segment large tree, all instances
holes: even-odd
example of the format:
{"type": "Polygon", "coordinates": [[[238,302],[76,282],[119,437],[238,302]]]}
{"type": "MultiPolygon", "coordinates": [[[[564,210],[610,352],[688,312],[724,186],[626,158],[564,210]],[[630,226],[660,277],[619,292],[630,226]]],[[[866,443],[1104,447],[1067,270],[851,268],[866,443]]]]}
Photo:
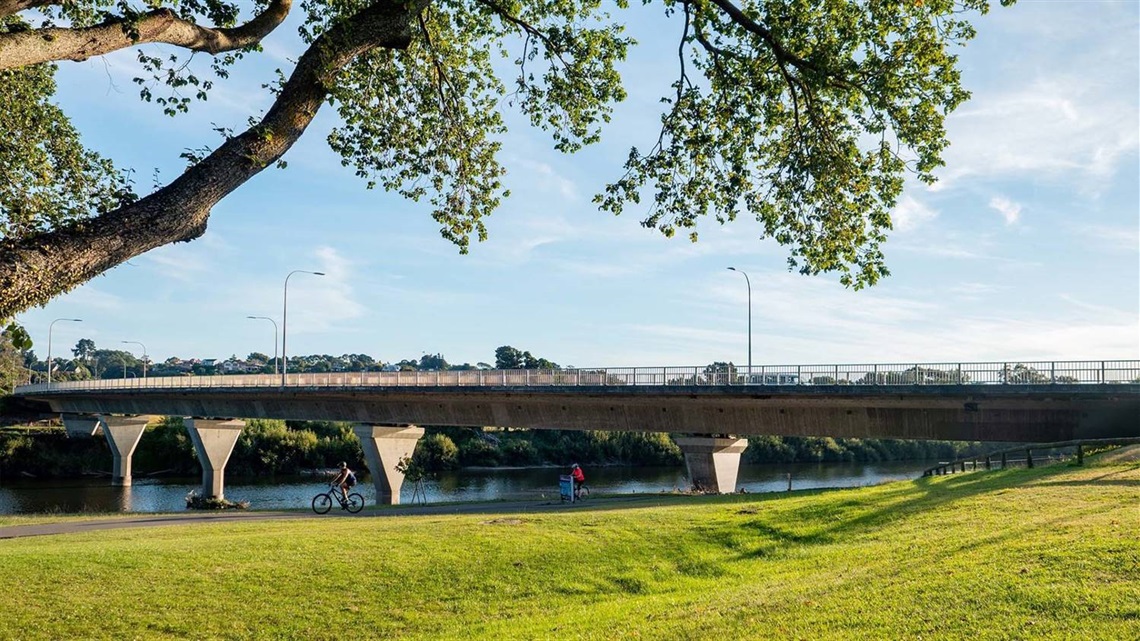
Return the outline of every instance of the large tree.
{"type": "MultiPolygon", "coordinates": [[[[551,132],[556,149],[570,153],[597,139],[614,103],[626,97],[616,67],[633,44],[612,12],[626,11],[626,0],[604,8],[599,0],[303,0],[297,8],[288,0],[0,0],[0,300],[0,319],[44,302],[149,249],[203,235],[212,207],[259,172],[278,162],[326,103],[338,110],[340,122],[327,141],[364,180],[416,200],[427,199],[443,236],[466,252],[470,237],[485,238],[484,220],[506,195],[498,154],[505,123],[500,109],[519,109],[532,125],[551,132]],[[190,165],[180,177],[146,195],[138,194],[130,173],[82,144],[66,113],[54,103],[56,63],[84,60],[126,48],[137,49],[141,97],[173,115],[186,111],[242,56],[254,53],[288,15],[300,9],[305,49],[290,72],[266,87],[276,101],[243,132],[229,132],[217,149],[183,153],[190,165]],[[506,78],[495,75],[499,53],[514,63],[506,78]],[[158,54],[148,43],[163,43],[184,53],[158,54]]],[[[860,288],[888,273],[880,250],[907,173],[930,183],[946,144],[944,117],[965,99],[953,48],[974,36],[969,17],[988,11],[991,0],[644,0],[675,20],[677,73],[662,103],[660,135],[635,150],[595,199],[600,208],[618,214],[635,203],[646,227],[692,235],[701,216],[729,222],[743,210],[761,221],[765,234],[789,248],[789,266],[805,273],[838,272],[843,283],[860,288]]]]}

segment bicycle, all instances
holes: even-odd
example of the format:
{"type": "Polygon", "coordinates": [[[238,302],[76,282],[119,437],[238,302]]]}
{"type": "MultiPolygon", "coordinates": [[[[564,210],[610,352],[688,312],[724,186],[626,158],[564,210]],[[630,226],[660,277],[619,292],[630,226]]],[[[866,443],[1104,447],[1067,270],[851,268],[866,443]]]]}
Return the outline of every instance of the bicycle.
{"type": "Polygon", "coordinates": [[[561,475],[559,483],[560,497],[562,502],[575,502],[584,500],[589,497],[590,491],[588,487],[584,484],[576,487],[573,478],[569,475],[561,475]]]}
{"type": "Polygon", "coordinates": [[[586,500],[589,497],[590,493],[589,487],[584,484],[575,489],[575,502],[586,500]]]}
{"type": "Polygon", "coordinates": [[[343,498],[339,487],[331,485],[328,491],[317,494],[312,501],[312,508],[316,514],[324,514],[329,512],[333,504],[334,500],[340,505],[342,509],[354,514],[360,512],[364,506],[364,498],[358,493],[349,493],[347,499],[343,498]]]}

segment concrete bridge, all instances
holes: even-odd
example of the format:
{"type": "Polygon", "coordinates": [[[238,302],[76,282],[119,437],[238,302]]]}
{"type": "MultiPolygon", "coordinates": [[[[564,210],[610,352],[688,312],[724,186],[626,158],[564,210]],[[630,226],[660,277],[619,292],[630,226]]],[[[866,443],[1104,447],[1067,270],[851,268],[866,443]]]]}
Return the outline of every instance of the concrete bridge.
{"type": "Polygon", "coordinates": [[[669,432],[686,435],[677,438],[694,484],[712,491],[733,492],[746,435],[819,436],[870,438],[1045,442],[1090,438],[1140,436],[1140,361],[1088,361],[1057,363],[968,363],[766,366],[747,371],[715,371],[698,367],[653,367],[562,370],[509,370],[295,374],[284,379],[273,375],[115,379],[31,385],[17,388],[16,395],[44,402],[61,415],[69,433],[89,435],[101,425],[114,454],[114,482],[130,485],[130,460],[150,415],[183,416],[203,469],[203,493],[223,497],[225,466],[246,418],[355,421],[380,503],[398,503],[403,476],[393,468],[401,457],[411,455],[425,425],[669,432]]]}

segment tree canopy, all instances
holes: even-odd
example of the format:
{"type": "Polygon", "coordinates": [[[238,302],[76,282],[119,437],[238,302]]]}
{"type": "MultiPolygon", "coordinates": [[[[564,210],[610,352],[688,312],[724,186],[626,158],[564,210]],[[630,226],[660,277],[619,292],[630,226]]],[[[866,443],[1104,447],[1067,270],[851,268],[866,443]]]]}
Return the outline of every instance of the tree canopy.
{"type": "MultiPolygon", "coordinates": [[[[0,192],[0,319],[38,305],[145,251],[203,235],[212,207],[263,169],[278,163],[326,103],[341,117],[327,143],[364,182],[428,204],[443,236],[463,251],[487,235],[485,220],[506,196],[500,153],[505,109],[517,109],[567,154],[598,140],[616,102],[627,97],[618,70],[633,42],[621,24],[628,3],[591,0],[304,0],[295,8],[291,0],[0,0],[0,192]],[[56,65],[130,48],[137,50],[139,96],[174,117],[195,107],[243,56],[254,55],[293,10],[302,13],[301,35],[307,47],[290,70],[265,86],[276,101],[241,133],[220,129],[225,139],[217,148],[182,152],[189,165],[182,176],[142,194],[130,171],[84,145],[65,111],[54,102],[56,65]],[[182,53],[157,55],[150,43],[162,43],[182,53]]],[[[969,19],[988,10],[992,0],[645,0],[641,11],[659,9],[676,24],[677,73],[661,108],[659,136],[636,148],[594,199],[600,209],[617,214],[630,209],[668,237],[683,231],[696,241],[696,223],[707,216],[725,224],[744,212],[761,222],[765,235],[787,247],[789,267],[807,274],[835,271],[847,286],[869,286],[888,273],[880,247],[892,225],[890,215],[908,175],[931,183],[947,143],[944,118],[967,98],[953,50],[975,35],[969,19]]]]}

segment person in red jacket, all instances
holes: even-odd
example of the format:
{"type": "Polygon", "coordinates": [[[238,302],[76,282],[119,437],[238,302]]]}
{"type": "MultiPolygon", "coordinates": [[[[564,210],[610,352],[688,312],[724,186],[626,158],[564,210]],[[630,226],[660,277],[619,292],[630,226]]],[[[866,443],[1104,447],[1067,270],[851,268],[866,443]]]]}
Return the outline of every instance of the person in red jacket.
{"type": "Polygon", "coordinates": [[[571,475],[574,482],[574,490],[575,494],[579,493],[585,481],[585,477],[581,467],[575,462],[572,466],[571,475]]]}

